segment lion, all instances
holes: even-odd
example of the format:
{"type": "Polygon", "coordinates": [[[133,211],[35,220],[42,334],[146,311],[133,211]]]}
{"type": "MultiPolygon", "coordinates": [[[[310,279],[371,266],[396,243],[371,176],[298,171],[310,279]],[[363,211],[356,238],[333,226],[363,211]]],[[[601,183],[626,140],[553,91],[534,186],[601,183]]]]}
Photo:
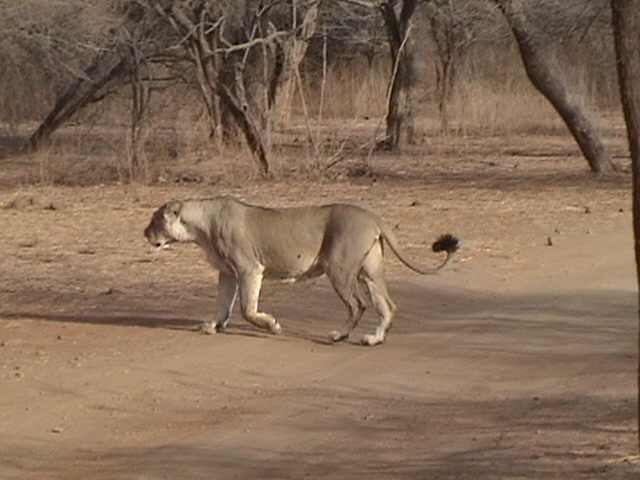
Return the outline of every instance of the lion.
{"type": "Polygon", "coordinates": [[[382,344],[391,325],[396,307],[389,295],[384,278],[383,248],[385,242],[402,263],[412,270],[423,275],[433,274],[446,266],[459,248],[459,240],[451,234],[441,235],[432,245],[433,252],[446,252],[446,259],[436,268],[425,268],[415,264],[404,256],[394,233],[376,214],[353,205],[345,204],[289,208],[267,208],[248,204],[227,195],[213,198],[172,201],[156,210],[143,234],[150,244],[160,249],[174,242],[194,242],[204,250],[210,264],[219,271],[217,306],[214,318],[202,324],[201,331],[210,334],[223,331],[228,327],[230,313],[239,295],[242,318],[254,325],[275,334],[281,333],[281,326],[274,316],[257,310],[263,278],[294,281],[327,275],[335,291],[348,308],[348,317],[343,327],[330,333],[330,340],[336,342],[347,339],[362,317],[369,300],[381,320],[375,331],[361,338],[364,345],[382,344]]]}

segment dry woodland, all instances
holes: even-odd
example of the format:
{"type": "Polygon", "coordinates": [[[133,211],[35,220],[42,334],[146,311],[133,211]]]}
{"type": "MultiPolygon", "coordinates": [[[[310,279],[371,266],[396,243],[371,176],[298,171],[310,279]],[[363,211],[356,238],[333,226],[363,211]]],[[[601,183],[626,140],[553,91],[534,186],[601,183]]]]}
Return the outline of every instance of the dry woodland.
{"type": "Polygon", "coordinates": [[[19,3],[0,0],[0,26],[9,34],[0,43],[0,241],[0,479],[344,479],[637,479],[639,470],[637,402],[638,324],[630,157],[617,86],[609,5],[601,2],[465,1],[398,2],[352,1],[244,2],[31,0],[19,3]],[[226,333],[201,335],[197,327],[215,313],[217,275],[196,245],[177,244],[158,252],[142,236],[153,212],[168,200],[230,194],[252,203],[272,207],[351,203],[373,210],[391,225],[407,255],[425,266],[441,262],[430,246],[441,233],[459,236],[462,247],[450,267],[434,276],[413,274],[387,251],[386,280],[399,311],[383,346],[363,347],[358,340],[378,323],[370,307],[350,339],[334,345],[327,334],[341,325],[348,313],[325,277],[295,284],[265,281],[260,306],[277,317],[284,331],[276,336],[256,329],[234,312],[226,333]],[[596,148],[587,152],[556,107],[532,82],[521,57],[522,31],[535,32],[545,67],[556,73],[573,113],[597,131],[596,148]],[[395,52],[390,32],[401,35],[395,52]],[[263,150],[250,142],[255,133],[263,150]]]}

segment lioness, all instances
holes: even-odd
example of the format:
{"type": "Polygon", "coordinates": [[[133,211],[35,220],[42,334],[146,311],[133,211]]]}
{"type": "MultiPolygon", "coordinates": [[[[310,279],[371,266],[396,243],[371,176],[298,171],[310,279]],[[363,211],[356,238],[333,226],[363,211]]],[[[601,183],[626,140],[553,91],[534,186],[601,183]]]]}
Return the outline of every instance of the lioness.
{"type": "Polygon", "coordinates": [[[217,310],[214,319],[203,324],[202,331],[211,334],[222,331],[227,327],[231,310],[239,291],[242,316],[252,324],[276,334],[281,331],[281,326],[272,315],[258,311],[258,301],[263,277],[294,281],[327,274],[335,290],[349,310],[348,319],[342,329],[330,333],[331,340],[336,342],[347,338],[356,326],[365,310],[366,296],[370,299],[380,318],[380,322],[374,333],[365,335],[361,342],[366,345],[374,345],[382,343],[392,322],[395,306],[388,293],[384,278],[383,239],[387,242],[396,256],[409,268],[421,274],[431,274],[447,265],[459,246],[458,239],[451,235],[443,235],[431,246],[434,252],[446,251],[447,257],[438,268],[428,269],[417,266],[403,256],[394,233],[377,215],[355,206],[343,204],[310,207],[273,209],[249,205],[231,197],[223,197],[177,201],[165,204],[156,211],[144,232],[146,238],[154,246],[160,248],[174,242],[195,242],[205,251],[209,262],[219,271],[217,310]]]}

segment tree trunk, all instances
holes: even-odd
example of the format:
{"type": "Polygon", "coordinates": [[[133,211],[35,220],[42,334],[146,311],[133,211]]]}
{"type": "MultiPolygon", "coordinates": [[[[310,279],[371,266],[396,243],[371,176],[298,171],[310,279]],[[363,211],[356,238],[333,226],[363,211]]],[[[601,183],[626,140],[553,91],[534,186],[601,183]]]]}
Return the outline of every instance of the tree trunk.
{"type": "Polygon", "coordinates": [[[432,3],[432,7],[429,12],[430,33],[436,48],[436,89],[438,100],[438,107],[442,133],[446,135],[449,131],[449,106],[456,74],[456,65],[460,57],[458,50],[463,47],[456,44],[454,26],[455,25],[450,0],[438,0],[432,3]]]}
{"type": "Polygon", "coordinates": [[[148,109],[150,98],[150,90],[148,82],[143,77],[142,72],[144,68],[144,60],[133,44],[128,50],[128,62],[130,66],[130,75],[131,97],[132,101],[131,108],[131,123],[129,133],[129,148],[127,153],[128,161],[128,180],[131,182],[138,178],[144,173],[144,181],[149,182],[149,172],[148,163],[143,154],[143,149],[144,143],[143,134],[146,114],[148,109]]]}
{"type": "Polygon", "coordinates": [[[269,176],[269,164],[260,129],[249,113],[249,109],[246,108],[243,103],[239,101],[237,97],[226,85],[219,83],[217,92],[221,99],[224,106],[233,117],[237,124],[244,133],[248,145],[258,163],[261,173],[265,176],[269,176]]]}
{"type": "Polygon", "coordinates": [[[522,9],[514,8],[511,0],[495,0],[508,22],[517,42],[526,72],[534,87],[542,93],[552,105],[564,121],[580,148],[592,171],[598,173],[612,171],[615,167],[604,146],[596,128],[585,115],[580,106],[568,93],[563,82],[553,67],[549,59],[548,46],[541,37],[540,33],[528,22],[522,9]]]}
{"type": "Polygon", "coordinates": [[[111,87],[124,81],[130,71],[127,62],[112,51],[95,59],[91,66],[86,71],[84,77],[76,80],[58,100],[49,114],[30,138],[28,148],[37,149],[42,143],[46,142],[52,133],[79,110],[88,104],[102,99],[113,91],[111,87]]]}
{"type": "MultiPolygon", "coordinates": [[[[263,176],[269,175],[269,163],[259,122],[256,122],[251,110],[254,108],[248,100],[245,91],[245,66],[253,37],[246,39],[246,45],[233,51],[230,49],[223,53],[217,52],[218,46],[222,43],[219,36],[222,20],[209,17],[209,12],[205,8],[197,12],[181,4],[172,4],[171,10],[165,10],[158,4],[154,4],[155,11],[170,24],[185,40],[182,44],[196,68],[196,76],[210,121],[210,135],[220,142],[225,134],[236,130],[224,120],[231,117],[242,132],[263,176]]],[[[255,35],[255,29],[244,26],[255,35]]]]}
{"type": "Polygon", "coordinates": [[[415,80],[415,64],[414,55],[409,40],[411,18],[417,6],[417,0],[403,0],[400,12],[396,12],[396,6],[399,0],[391,0],[383,3],[380,7],[387,29],[393,68],[392,72],[387,114],[386,118],[387,128],[386,137],[380,146],[394,150],[400,149],[405,145],[414,141],[414,119],[412,90],[415,80]]]}
{"type": "Polygon", "coordinates": [[[276,124],[284,124],[289,121],[291,114],[291,105],[296,84],[296,80],[299,76],[299,67],[306,54],[309,43],[315,32],[317,24],[319,1],[308,8],[299,26],[293,31],[291,36],[282,42],[276,43],[275,48],[273,72],[268,83],[268,104],[269,114],[276,124]]]}
{"type": "MultiPolygon", "coordinates": [[[[620,90],[632,162],[633,182],[633,217],[637,274],[640,289],[640,0],[612,0],[612,14],[616,56],[620,90]]],[[[640,360],[639,358],[638,373],[638,440],[640,446],[640,360]]],[[[640,351],[640,342],[638,346],[640,351]]]]}

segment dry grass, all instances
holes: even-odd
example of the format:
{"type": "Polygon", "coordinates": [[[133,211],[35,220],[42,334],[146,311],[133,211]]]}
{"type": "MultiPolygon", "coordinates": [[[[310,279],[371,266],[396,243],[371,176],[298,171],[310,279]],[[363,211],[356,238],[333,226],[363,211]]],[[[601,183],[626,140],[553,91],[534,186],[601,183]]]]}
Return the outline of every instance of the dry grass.
{"type": "MultiPolygon", "coordinates": [[[[384,61],[369,63],[363,61],[350,64],[333,64],[327,71],[321,119],[319,113],[322,79],[306,72],[304,93],[309,118],[303,118],[299,94],[295,94],[289,122],[272,131],[270,149],[273,171],[277,177],[300,176],[318,178],[340,174],[342,167],[352,169],[361,164],[375,138],[384,134],[385,99],[388,86],[389,64],[384,61]]],[[[236,184],[260,178],[247,147],[240,143],[219,149],[208,136],[208,121],[196,92],[181,85],[154,94],[137,154],[142,165],[137,180],[143,183],[199,181],[236,184]]],[[[23,157],[15,175],[5,172],[4,177],[29,183],[81,185],[129,181],[132,152],[128,129],[129,113],[128,88],[122,94],[90,106],[77,117],[75,124],[65,126],[53,135],[51,144],[39,152],[23,157]]],[[[461,72],[449,107],[450,133],[437,142],[454,145],[469,137],[514,136],[528,134],[561,137],[570,135],[551,106],[529,83],[517,58],[511,58],[511,68],[503,65],[494,72],[502,76],[501,81],[474,67],[461,72]]],[[[621,116],[597,95],[594,76],[576,68],[565,73],[574,94],[598,123],[603,117],[621,126],[621,116]]],[[[425,139],[441,137],[441,126],[430,77],[426,74],[416,88],[416,118],[419,135],[425,139]]],[[[15,131],[31,131],[27,129],[5,129],[7,142],[15,142],[15,131]]]]}
{"type": "MultiPolygon", "coordinates": [[[[387,94],[388,80],[390,69],[387,61],[377,61],[370,65],[363,61],[357,61],[351,64],[337,64],[330,67],[327,73],[325,99],[323,107],[323,116],[330,118],[361,118],[380,117],[386,109],[385,99],[387,94]]],[[[307,81],[306,96],[311,106],[312,116],[316,116],[320,99],[320,79],[312,78],[307,81]]],[[[301,113],[295,104],[296,112],[301,113]]]]}
{"type": "Polygon", "coordinates": [[[499,92],[492,86],[478,82],[474,84],[462,85],[451,103],[450,112],[454,130],[463,135],[467,135],[473,132],[480,132],[485,135],[531,133],[545,133],[551,135],[562,134],[566,132],[566,127],[553,108],[543,96],[530,87],[517,91],[513,90],[499,92]]]}

